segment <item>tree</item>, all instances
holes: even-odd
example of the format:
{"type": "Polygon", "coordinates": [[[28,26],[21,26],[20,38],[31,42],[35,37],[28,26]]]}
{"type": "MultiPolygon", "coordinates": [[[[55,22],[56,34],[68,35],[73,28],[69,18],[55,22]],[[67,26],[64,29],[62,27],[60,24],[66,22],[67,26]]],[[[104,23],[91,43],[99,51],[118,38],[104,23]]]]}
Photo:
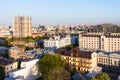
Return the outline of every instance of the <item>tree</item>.
{"type": "Polygon", "coordinates": [[[62,67],[56,67],[58,68],[54,68],[48,72],[48,74],[45,78],[45,80],[69,80],[70,78],[70,73],[67,71],[62,67]]]}
{"type": "Polygon", "coordinates": [[[58,55],[46,54],[45,54],[39,62],[39,63],[38,67],[40,72],[42,73],[42,77],[45,78],[50,70],[51,70],[58,67],[65,67],[65,62],[61,60],[61,56],[57,54],[58,55]]]}
{"type": "Polygon", "coordinates": [[[91,77],[89,80],[97,80],[95,77],[91,77]]]}
{"type": "Polygon", "coordinates": [[[92,77],[88,80],[110,80],[110,78],[107,73],[100,73],[102,74],[98,74],[94,77],[92,77]]]}
{"type": "Polygon", "coordinates": [[[98,74],[94,77],[98,80],[110,80],[110,78],[107,73],[103,73],[102,74],[98,74]]]}
{"type": "Polygon", "coordinates": [[[32,50],[35,48],[27,46],[25,49],[25,51],[32,50]]]}
{"type": "Polygon", "coordinates": [[[74,67],[72,68],[70,68],[70,74],[73,75],[76,73],[76,68],[74,67]]]}
{"type": "Polygon", "coordinates": [[[4,68],[1,66],[0,67],[0,80],[4,80],[5,76],[4,68]]]}

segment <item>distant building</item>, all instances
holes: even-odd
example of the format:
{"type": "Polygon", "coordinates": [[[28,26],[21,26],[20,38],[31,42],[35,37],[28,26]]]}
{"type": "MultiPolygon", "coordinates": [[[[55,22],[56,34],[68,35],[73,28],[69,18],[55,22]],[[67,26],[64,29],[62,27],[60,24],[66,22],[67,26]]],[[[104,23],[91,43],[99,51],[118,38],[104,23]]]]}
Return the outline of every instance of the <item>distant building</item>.
{"type": "Polygon", "coordinates": [[[12,29],[8,26],[0,26],[0,37],[12,37],[11,30],[12,29]]]}
{"type": "Polygon", "coordinates": [[[16,61],[6,59],[2,58],[0,58],[0,66],[2,66],[3,67],[5,72],[5,76],[8,76],[9,72],[14,71],[12,70],[16,70],[18,65],[16,61]]]}
{"type": "Polygon", "coordinates": [[[64,47],[68,45],[71,45],[71,39],[70,35],[66,35],[68,36],[62,36],[64,37],[59,36],[55,36],[47,40],[44,40],[44,47],[47,48],[57,48],[64,47]]]}
{"type": "Polygon", "coordinates": [[[33,35],[32,34],[32,18],[28,16],[22,15],[18,15],[20,16],[15,16],[13,20],[13,36],[18,37],[25,37],[33,35]]]}
{"type": "Polygon", "coordinates": [[[88,29],[88,32],[91,32],[94,33],[92,32],[97,33],[120,33],[120,26],[109,23],[105,23],[107,24],[96,25],[92,26],[88,29]]]}
{"type": "Polygon", "coordinates": [[[23,45],[27,47],[27,46],[30,47],[35,47],[37,44],[37,42],[26,42],[18,41],[14,41],[10,43],[13,45],[23,45]]]}
{"type": "Polygon", "coordinates": [[[71,44],[79,44],[79,34],[71,34],[71,44]]]}
{"type": "Polygon", "coordinates": [[[9,57],[15,59],[19,59],[19,57],[20,53],[24,52],[24,49],[22,48],[20,48],[16,46],[12,47],[10,47],[9,50],[9,57]]]}

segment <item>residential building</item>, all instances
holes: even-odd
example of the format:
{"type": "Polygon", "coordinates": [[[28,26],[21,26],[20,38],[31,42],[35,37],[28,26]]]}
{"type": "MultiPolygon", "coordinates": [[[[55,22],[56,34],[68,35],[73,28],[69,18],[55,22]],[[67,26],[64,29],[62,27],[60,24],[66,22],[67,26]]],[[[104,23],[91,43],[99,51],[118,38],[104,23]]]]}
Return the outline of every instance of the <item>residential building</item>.
{"type": "Polygon", "coordinates": [[[72,68],[77,68],[75,69],[79,72],[84,72],[82,73],[87,72],[88,72],[94,69],[95,66],[97,66],[97,53],[95,52],[87,51],[79,50],[78,48],[74,48],[69,52],[64,49],[58,49],[57,53],[61,54],[61,58],[64,60],[66,60],[66,63],[67,61],[69,67],[72,68]]]}
{"type": "Polygon", "coordinates": [[[79,44],[79,34],[71,34],[71,44],[79,44]]]}
{"type": "Polygon", "coordinates": [[[35,47],[37,44],[37,42],[28,42],[18,41],[14,41],[10,43],[13,45],[22,45],[30,47],[35,47]]]}
{"type": "Polygon", "coordinates": [[[79,45],[80,49],[84,49],[95,50],[99,50],[100,48],[100,35],[96,35],[88,34],[83,34],[85,35],[80,35],[79,38],[79,45]]]}
{"type": "Polygon", "coordinates": [[[8,26],[0,26],[0,37],[12,37],[11,30],[12,29],[8,26]]]}
{"type": "Polygon", "coordinates": [[[90,28],[89,27],[87,31],[93,33],[120,33],[120,26],[109,23],[104,23],[106,24],[94,25],[93,24],[90,28]]]}
{"type": "Polygon", "coordinates": [[[33,60],[29,60],[21,62],[21,69],[13,71],[9,73],[9,79],[20,80],[35,80],[40,77],[39,71],[37,66],[38,64],[39,59],[31,59],[33,60]]]}
{"type": "Polygon", "coordinates": [[[13,20],[13,36],[18,37],[25,37],[33,35],[32,34],[32,18],[30,16],[20,15],[19,16],[15,16],[13,20]]]}
{"type": "Polygon", "coordinates": [[[103,71],[104,70],[108,72],[117,73],[115,74],[120,74],[120,54],[116,53],[108,53],[102,52],[98,52],[97,56],[98,58],[97,57],[97,62],[99,66],[103,67],[103,71]]]}
{"type": "Polygon", "coordinates": [[[120,34],[118,35],[109,35],[101,36],[101,50],[105,51],[106,52],[119,52],[120,50],[120,34]]]}
{"type": "Polygon", "coordinates": [[[44,40],[44,47],[47,48],[57,48],[64,47],[68,45],[71,45],[71,39],[70,35],[66,35],[68,36],[61,36],[63,37],[59,36],[55,36],[47,40],[44,40]]]}
{"type": "Polygon", "coordinates": [[[14,47],[10,47],[9,50],[9,57],[14,59],[18,59],[20,54],[20,53],[24,52],[24,49],[22,48],[16,47],[18,46],[12,46],[14,47]]]}
{"type": "Polygon", "coordinates": [[[9,51],[7,47],[1,46],[0,47],[0,57],[7,57],[5,58],[9,57],[4,55],[8,55],[9,52],[7,51],[9,51]]]}
{"type": "Polygon", "coordinates": [[[82,49],[97,50],[101,50],[107,52],[119,52],[120,50],[120,34],[118,33],[113,33],[109,34],[84,34],[79,36],[79,48],[82,49]]]}
{"type": "Polygon", "coordinates": [[[16,70],[18,65],[16,61],[11,60],[3,58],[0,58],[0,66],[2,66],[3,67],[5,72],[5,76],[8,76],[9,72],[14,71],[12,70],[16,70]]]}

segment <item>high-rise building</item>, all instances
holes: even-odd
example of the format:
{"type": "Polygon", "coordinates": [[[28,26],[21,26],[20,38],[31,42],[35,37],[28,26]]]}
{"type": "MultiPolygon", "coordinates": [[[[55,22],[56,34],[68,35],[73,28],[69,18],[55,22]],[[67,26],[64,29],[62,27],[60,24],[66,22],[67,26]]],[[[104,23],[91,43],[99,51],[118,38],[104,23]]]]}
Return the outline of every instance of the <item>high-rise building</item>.
{"type": "Polygon", "coordinates": [[[24,37],[31,36],[32,32],[32,18],[30,16],[20,15],[19,16],[15,16],[13,20],[13,36],[18,37],[24,37]]]}

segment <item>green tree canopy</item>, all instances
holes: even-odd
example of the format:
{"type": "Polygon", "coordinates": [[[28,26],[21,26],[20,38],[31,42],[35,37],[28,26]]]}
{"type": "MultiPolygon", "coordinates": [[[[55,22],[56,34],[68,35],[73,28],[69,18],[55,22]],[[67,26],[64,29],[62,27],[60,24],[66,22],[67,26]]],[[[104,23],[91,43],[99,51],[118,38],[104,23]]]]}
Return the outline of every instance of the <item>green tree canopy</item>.
{"type": "Polygon", "coordinates": [[[107,73],[103,73],[102,74],[98,74],[94,77],[98,80],[110,80],[110,78],[107,73]]]}
{"type": "Polygon", "coordinates": [[[91,77],[89,80],[97,80],[95,77],[91,77]]]}
{"type": "Polygon", "coordinates": [[[55,55],[49,54],[45,54],[41,60],[40,59],[39,64],[38,68],[39,66],[39,70],[42,74],[42,77],[45,78],[50,70],[51,70],[58,67],[65,67],[65,61],[63,61],[61,60],[61,56],[57,54],[55,55]]]}
{"type": "Polygon", "coordinates": [[[5,74],[4,70],[2,66],[0,66],[0,80],[4,80],[5,76],[5,74]]]}
{"type": "Polygon", "coordinates": [[[98,74],[94,77],[92,77],[88,80],[110,80],[110,78],[107,73],[100,73],[102,74],[98,74]]]}
{"type": "Polygon", "coordinates": [[[70,73],[62,67],[58,67],[56,68],[52,68],[54,69],[50,70],[45,78],[45,80],[69,80],[70,78],[70,73]]]}

